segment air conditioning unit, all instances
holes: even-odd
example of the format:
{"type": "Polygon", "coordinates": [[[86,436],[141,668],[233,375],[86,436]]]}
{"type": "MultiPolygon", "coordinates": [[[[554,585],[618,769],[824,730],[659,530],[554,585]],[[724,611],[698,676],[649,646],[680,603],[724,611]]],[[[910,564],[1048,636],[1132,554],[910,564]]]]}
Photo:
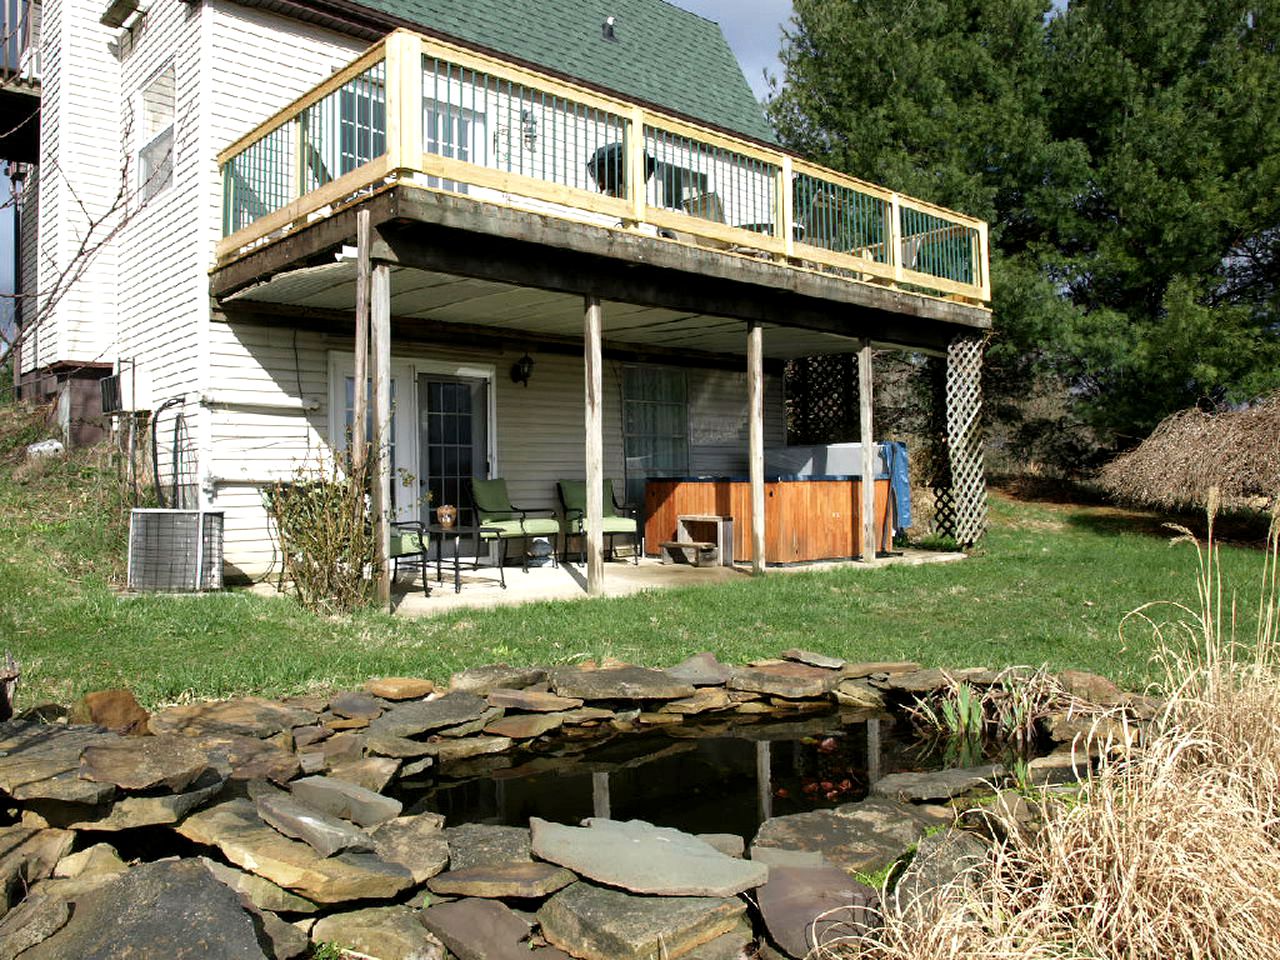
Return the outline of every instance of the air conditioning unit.
{"type": "Polygon", "coordinates": [[[135,509],[131,512],[128,560],[128,586],[135,591],[190,592],[223,589],[223,513],[219,511],[168,509],[135,509]]]}
{"type": "Polygon", "coordinates": [[[144,411],[150,409],[148,382],[145,369],[140,371],[132,360],[120,360],[116,372],[99,380],[101,395],[101,412],[105,415],[144,411]]]}

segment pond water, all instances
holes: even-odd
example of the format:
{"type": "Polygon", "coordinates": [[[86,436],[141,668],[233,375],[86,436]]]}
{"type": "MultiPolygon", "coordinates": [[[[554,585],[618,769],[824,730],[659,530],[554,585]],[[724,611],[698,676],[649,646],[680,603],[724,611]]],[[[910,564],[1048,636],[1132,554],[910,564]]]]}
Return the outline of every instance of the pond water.
{"type": "Polygon", "coordinates": [[[538,741],[507,754],[446,764],[429,779],[405,782],[399,792],[408,813],[431,811],[444,814],[450,825],[469,822],[524,826],[532,815],[568,824],[593,816],[643,820],[696,833],[734,833],[750,840],[764,819],[861,800],[867,796],[871,782],[890,773],[940,768],[944,765],[941,747],[922,743],[904,718],[834,712],[792,720],[769,719],[753,722],[686,723],[633,732],[580,731],[576,735],[538,741]]]}

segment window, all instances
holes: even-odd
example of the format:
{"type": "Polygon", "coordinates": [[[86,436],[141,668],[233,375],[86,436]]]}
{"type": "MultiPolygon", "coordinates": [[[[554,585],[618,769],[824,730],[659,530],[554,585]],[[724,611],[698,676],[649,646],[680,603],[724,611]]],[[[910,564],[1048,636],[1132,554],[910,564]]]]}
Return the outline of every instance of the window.
{"type": "Polygon", "coordinates": [[[138,192],[144,202],[172,185],[173,173],[175,100],[175,68],[170,64],[144,87],[139,97],[138,122],[138,141],[141,145],[138,154],[138,192]]]}
{"type": "Polygon", "coordinates": [[[345,85],[340,92],[340,151],[338,169],[340,175],[350,172],[386,152],[386,114],[385,93],[380,78],[367,78],[362,76],[345,85]]]}
{"type": "Polygon", "coordinates": [[[643,502],[644,482],[649,477],[682,476],[688,474],[687,393],[686,378],[683,370],[646,366],[627,366],[623,372],[624,453],[626,460],[626,499],[630,504],[643,502]]]}

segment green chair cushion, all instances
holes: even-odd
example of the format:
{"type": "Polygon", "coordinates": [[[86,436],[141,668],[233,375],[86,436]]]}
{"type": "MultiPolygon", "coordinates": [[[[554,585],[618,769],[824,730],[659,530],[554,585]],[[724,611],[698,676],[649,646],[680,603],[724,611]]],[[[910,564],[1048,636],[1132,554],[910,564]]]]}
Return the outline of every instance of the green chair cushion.
{"type": "MultiPolygon", "coordinates": [[[[586,482],[582,480],[560,480],[558,483],[561,499],[567,514],[571,516],[576,513],[586,514],[586,482]]],[[[602,512],[604,517],[615,517],[619,516],[615,507],[612,481],[605,478],[602,482],[602,491],[603,501],[602,512]]]]}
{"type": "MultiPolygon", "coordinates": [[[[633,518],[605,515],[602,519],[602,533],[607,534],[637,534],[637,524],[633,518]]],[[[569,532],[574,535],[582,533],[584,528],[584,520],[576,519],[569,524],[569,532]]]]}
{"type": "Polygon", "coordinates": [[[487,521],[483,521],[483,526],[497,529],[497,533],[484,532],[480,535],[482,539],[518,538],[528,536],[557,536],[560,531],[559,521],[554,518],[530,517],[522,522],[518,519],[487,521]]]}
{"type": "Polygon", "coordinates": [[[421,553],[426,547],[426,538],[413,531],[392,531],[390,539],[390,546],[391,556],[398,556],[421,553]]]}
{"type": "Polygon", "coordinates": [[[471,494],[480,524],[487,525],[492,521],[504,521],[518,518],[511,508],[511,503],[505,479],[498,478],[494,479],[472,479],[471,484],[471,494]]]}

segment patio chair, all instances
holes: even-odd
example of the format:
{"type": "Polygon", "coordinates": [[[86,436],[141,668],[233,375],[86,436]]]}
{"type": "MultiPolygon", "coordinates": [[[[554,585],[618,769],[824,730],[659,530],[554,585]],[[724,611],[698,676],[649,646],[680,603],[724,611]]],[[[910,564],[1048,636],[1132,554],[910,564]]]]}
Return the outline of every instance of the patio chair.
{"type": "Polygon", "coordinates": [[[420,521],[403,521],[391,523],[390,554],[393,563],[392,580],[397,579],[399,566],[402,560],[408,564],[417,563],[421,571],[425,596],[430,597],[428,570],[428,557],[429,535],[424,524],[420,521]]]}
{"type": "MultiPolygon", "coordinates": [[[[625,507],[617,502],[611,480],[605,479],[603,483],[603,500],[602,533],[608,540],[608,557],[612,560],[614,552],[614,538],[618,535],[630,536],[634,544],[633,563],[637,565],[643,542],[634,508],[625,507]]],[[[565,515],[566,529],[564,538],[565,562],[567,562],[568,538],[576,535],[582,537],[582,562],[585,562],[586,544],[585,531],[586,505],[586,482],[581,480],[560,480],[557,484],[557,491],[565,515]]]]}
{"type": "MultiPolygon", "coordinates": [[[[560,524],[553,509],[529,509],[517,507],[511,503],[505,479],[498,478],[489,480],[473,479],[468,482],[476,525],[491,529],[480,534],[480,539],[486,541],[498,540],[500,547],[499,565],[505,565],[507,541],[517,539],[529,539],[541,536],[551,537],[554,549],[556,539],[560,534],[560,524]]],[[[523,551],[523,571],[528,572],[528,548],[523,551]]],[[[553,563],[557,563],[556,550],[552,550],[553,563]]]]}

